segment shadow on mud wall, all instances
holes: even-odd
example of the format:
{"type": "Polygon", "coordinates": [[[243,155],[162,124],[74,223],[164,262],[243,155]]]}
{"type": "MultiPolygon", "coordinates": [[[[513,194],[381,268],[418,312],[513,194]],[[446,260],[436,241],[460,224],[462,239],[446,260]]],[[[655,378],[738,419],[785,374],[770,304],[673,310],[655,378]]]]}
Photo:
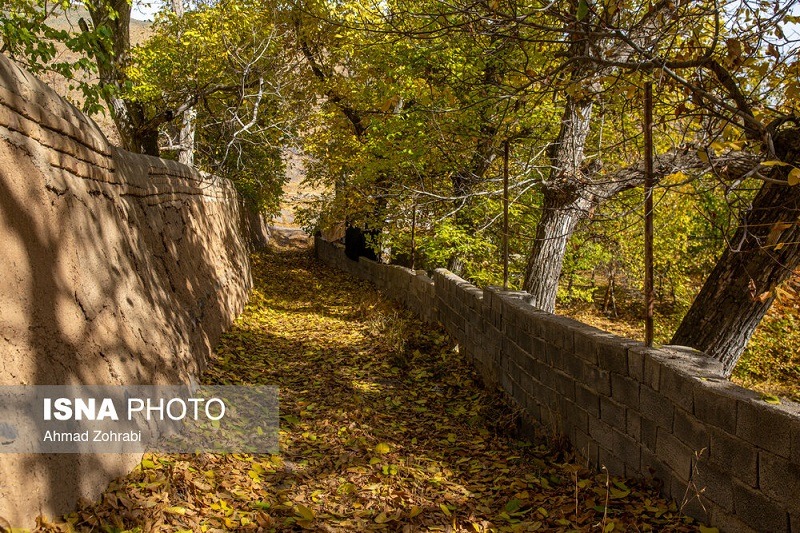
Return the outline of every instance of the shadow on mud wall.
{"type": "MultiPolygon", "coordinates": [[[[67,280],[62,277],[59,241],[60,234],[43,231],[39,223],[31,214],[31,206],[25,206],[11,193],[5,180],[0,180],[0,207],[6,231],[11,233],[24,250],[27,262],[27,304],[29,316],[16,318],[29,324],[27,342],[30,352],[24,361],[18,361],[26,384],[53,384],[91,382],[97,366],[87,356],[87,347],[75,342],[61,330],[64,316],[58,311],[66,299],[72,300],[73,296],[67,292],[67,280]]],[[[86,487],[95,485],[122,472],[119,459],[113,462],[101,456],[53,454],[45,456],[31,455],[6,456],[4,490],[18,509],[46,513],[50,510],[69,508],[79,496],[86,493],[86,487]],[[11,463],[17,467],[8,471],[11,463]]],[[[18,513],[7,518],[13,526],[23,521],[28,525],[33,517],[18,513]]],[[[126,463],[134,462],[132,456],[126,463]]]]}
{"type": "MultiPolygon", "coordinates": [[[[72,191],[58,194],[42,188],[41,173],[22,150],[10,146],[1,159],[13,159],[15,173],[0,178],[0,217],[5,259],[0,261],[7,276],[3,301],[17,300],[18,305],[0,311],[2,321],[16,323],[12,331],[1,331],[16,348],[5,355],[3,381],[31,384],[150,384],[184,383],[201,369],[210,349],[245,302],[249,283],[249,262],[238,231],[237,198],[208,199],[200,192],[177,199],[167,190],[159,202],[159,195],[143,197],[87,193],[78,182],[72,191]]],[[[125,473],[139,461],[136,455],[72,455],[2,456],[0,494],[8,507],[0,512],[15,525],[30,525],[37,514],[50,515],[70,510],[79,497],[94,497],[114,478],[125,473]]]]}

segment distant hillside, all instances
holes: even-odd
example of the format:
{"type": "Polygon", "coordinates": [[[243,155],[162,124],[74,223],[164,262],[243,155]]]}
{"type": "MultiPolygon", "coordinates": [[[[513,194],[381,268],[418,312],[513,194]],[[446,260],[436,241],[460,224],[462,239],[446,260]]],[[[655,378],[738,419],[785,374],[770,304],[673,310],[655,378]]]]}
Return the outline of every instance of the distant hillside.
{"type": "MultiPolygon", "coordinates": [[[[52,26],[58,29],[71,29],[78,32],[78,21],[81,17],[90,22],[91,18],[87,10],[81,6],[71,7],[66,13],[62,12],[53,17],[50,22],[52,26]]],[[[133,44],[138,44],[145,40],[150,34],[151,22],[136,20],[131,20],[131,40],[133,44]]]]}

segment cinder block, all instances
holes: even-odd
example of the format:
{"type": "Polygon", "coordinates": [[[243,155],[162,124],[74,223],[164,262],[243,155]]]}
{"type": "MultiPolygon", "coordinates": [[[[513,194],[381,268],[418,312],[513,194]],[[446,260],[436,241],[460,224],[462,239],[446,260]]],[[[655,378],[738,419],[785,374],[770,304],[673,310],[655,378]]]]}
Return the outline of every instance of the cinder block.
{"type": "Polygon", "coordinates": [[[614,430],[610,425],[598,419],[591,417],[589,419],[589,436],[593,438],[600,446],[602,448],[611,449],[613,448],[614,436],[613,434],[614,430]]]}
{"type": "Polygon", "coordinates": [[[753,487],[757,487],[758,479],[758,456],[757,449],[749,443],[733,435],[713,427],[709,429],[710,435],[710,462],[724,472],[753,487]]]}
{"type": "Polygon", "coordinates": [[[592,364],[597,365],[597,340],[604,332],[596,328],[582,324],[573,330],[574,352],[576,356],[592,364]]]}
{"type": "Polygon", "coordinates": [[[550,367],[542,366],[539,373],[539,381],[546,387],[553,389],[555,389],[555,376],[554,374],[555,370],[550,367]]]}
{"type": "Polygon", "coordinates": [[[747,525],[759,531],[774,533],[789,533],[789,517],[787,511],[758,491],[738,482],[733,481],[734,508],[736,516],[747,525]]]}
{"type": "Polygon", "coordinates": [[[633,379],[640,383],[644,382],[644,363],[645,357],[643,351],[646,348],[642,345],[628,347],[628,375],[633,379]]]}
{"type": "Polygon", "coordinates": [[[524,325],[525,331],[532,337],[542,339],[544,338],[544,323],[541,316],[546,316],[546,314],[536,310],[531,305],[531,310],[526,315],[528,317],[524,325]]]}
{"type": "MultiPolygon", "coordinates": [[[[628,372],[630,377],[636,379],[642,383],[646,383],[652,386],[647,379],[647,372],[657,372],[658,368],[648,368],[648,360],[652,364],[659,361],[660,350],[656,348],[650,348],[641,343],[633,341],[628,341],[628,372]]],[[[655,380],[656,387],[658,384],[658,373],[655,376],[651,377],[651,381],[655,380]]]]}
{"type": "Polygon", "coordinates": [[[610,334],[606,334],[597,341],[597,348],[598,366],[602,369],[615,373],[626,375],[628,371],[627,355],[628,351],[625,343],[625,339],[610,334]]]}
{"type": "Polygon", "coordinates": [[[516,361],[520,368],[524,371],[530,375],[535,378],[539,378],[539,370],[541,363],[530,355],[526,353],[520,354],[520,359],[516,361]]]}
{"type": "Polygon", "coordinates": [[[545,357],[548,364],[555,368],[561,369],[563,368],[562,351],[559,347],[549,342],[545,343],[545,357]]]}
{"type": "Polygon", "coordinates": [[[760,400],[737,400],[737,424],[736,435],[762,448],[785,458],[789,457],[791,446],[789,420],[787,416],[760,400]]]}
{"type": "Polygon", "coordinates": [[[575,403],[593,417],[598,418],[600,417],[599,396],[596,392],[579,383],[577,383],[575,391],[575,403]]]}
{"type": "Polygon", "coordinates": [[[540,408],[540,420],[542,424],[546,429],[550,435],[559,436],[561,433],[561,427],[562,423],[560,417],[556,411],[556,407],[552,407],[541,405],[540,408]]]}
{"type": "Polygon", "coordinates": [[[547,364],[546,348],[546,344],[541,338],[531,337],[531,347],[530,354],[537,359],[547,364]]]}
{"type": "Polygon", "coordinates": [[[608,398],[601,396],[600,399],[600,418],[615,428],[620,431],[625,431],[626,424],[625,407],[608,398]]]}
{"type": "Polygon", "coordinates": [[[659,427],[657,431],[656,453],[678,476],[680,479],[689,482],[694,456],[693,450],[684,444],[667,430],[663,428],[659,427]]]}
{"type": "Polygon", "coordinates": [[[603,370],[588,363],[583,363],[582,382],[589,387],[595,390],[598,394],[611,397],[611,387],[610,374],[607,370],[603,370]]]}
{"type": "Polygon", "coordinates": [[[800,465],[791,462],[786,459],[762,450],[759,454],[759,486],[764,495],[783,504],[791,511],[800,515],[800,465]]]}
{"type": "Polygon", "coordinates": [[[569,402],[568,410],[564,412],[565,418],[568,418],[573,427],[573,428],[588,432],[588,423],[589,417],[588,413],[573,403],[569,402]]]}
{"type": "Polygon", "coordinates": [[[536,398],[530,397],[528,406],[526,407],[526,411],[533,420],[535,420],[541,424],[542,423],[541,412],[541,406],[536,398]]]}
{"type": "Polygon", "coordinates": [[[565,367],[565,360],[563,357],[563,353],[562,349],[556,346],[549,342],[546,346],[547,359],[549,364],[554,368],[563,371],[565,367]]]}
{"type": "Polygon", "coordinates": [[[506,372],[502,372],[500,376],[500,384],[502,389],[511,396],[513,397],[514,381],[510,373],[506,372]]]}
{"type": "Polygon", "coordinates": [[[625,462],[612,451],[601,446],[598,448],[598,462],[601,467],[605,466],[610,474],[616,476],[625,476],[625,462]]]}
{"type": "Polygon", "coordinates": [[[535,379],[522,369],[514,362],[512,377],[514,380],[525,393],[531,393],[539,383],[535,379]]]}
{"type": "Polygon", "coordinates": [[[709,378],[718,379],[724,377],[724,371],[722,363],[691,347],[670,345],[665,345],[658,350],[666,365],[681,368],[686,374],[700,378],[708,379],[709,378]]]}
{"type": "Polygon", "coordinates": [[[585,432],[580,430],[574,431],[575,437],[574,436],[573,446],[576,452],[586,459],[590,467],[596,467],[598,464],[598,452],[599,448],[597,442],[593,439],[585,432]]]}
{"type": "Polygon", "coordinates": [[[528,391],[532,390],[534,388],[532,379],[522,372],[514,381],[515,382],[513,399],[527,411],[528,408],[531,404],[532,398],[528,391]]]}
{"type": "Polygon", "coordinates": [[[504,336],[502,339],[503,358],[513,361],[520,361],[526,355],[508,336],[504,336]]]}
{"type": "Polygon", "coordinates": [[[556,315],[551,315],[544,321],[543,328],[543,339],[549,344],[559,348],[563,348],[565,344],[565,341],[568,337],[571,341],[567,344],[572,344],[572,329],[565,329],[563,324],[556,315]]]}
{"type": "Polygon", "coordinates": [[[736,398],[726,392],[726,386],[715,381],[708,380],[699,382],[693,391],[694,397],[694,413],[699,420],[713,425],[729,433],[736,433],[736,398]]]}
{"type": "Polygon", "coordinates": [[[690,484],[676,484],[673,488],[673,496],[680,512],[697,520],[702,523],[708,523],[710,516],[707,499],[702,494],[698,494],[690,484]]]}
{"type": "Polygon", "coordinates": [[[640,383],[633,379],[617,374],[612,373],[611,378],[612,398],[623,405],[636,409],[640,407],[640,401],[639,397],[640,391],[640,383]]]}
{"type": "Polygon", "coordinates": [[[562,352],[561,356],[562,360],[562,371],[563,371],[573,377],[573,379],[578,380],[582,379],[583,366],[584,362],[579,358],[573,354],[568,352],[562,352]]]}
{"type": "Polygon", "coordinates": [[[546,386],[543,384],[536,392],[536,397],[539,401],[540,405],[549,409],[557,409],[557,399],[558,395],[553,389],[546,386]]]}
{"type": "Polygon", "coordinates": [[[800,464],[800,421],[794,420],[790,422],[791,444],[791,457],[792,461],[796,464],[800,464]]]}
{"type": "Polygon", "coordinates": [[[655,391],[659,391],[661,370],[662,363],[650,353],[644,353],[644,374],[642,383],[648,386],[655,391]]]}
{"type": "Polygon", "coordinates": [[[532,349],[532,343],[533,339],[531,335],[521,327],[517,327],[515,330],[516,336],[514,341],[525,353],[530,353],[532,349]]]}
{"type": "Polygon", "coordinates": [[[581,323],[570,318],[556,315],[551,315],[555,317],[556,321],[560,323],[562,327],[562,337],[561,348],[566,352],[574,353],[574,331],[581,323]]]}
{"type": "Polygon", "coordinates": [[[625,475],[631,477],[639,475],[641,471],[641,444],[618,430],[613,433],[613,448],[615,455],[622,459],[625,464],[625,475]]]}
{"type": "Polygon", "coordinates": [[[671,431],[673,426],[674,410],[675,409],[671,401],[662,395],[648,387],[643,385],[640,389],[640,412],[643,418],[651,421],[661,427],[671,431]]]}
{"type": "Polygon", "coordinates": [[[562,372],[556,370],[553,373],[555,384],[555,389],[557,393],[570,400],[575,401],[575,381],[572,377],[567,375],[562,372]]]}
{"type": "Polygon", "coordinates": [[[695,486],[698,491],[702,491],[703,496],[728,513],[732,513],[734,509],[732,479],[728,474],[715,467],[707,461],[702,461],[697,466],[693,476],[693,481],[695,486]]]}
{"type": "Polygon", "coordinates": [[[682,368],[669,365],[662,365],[660,372],[660,383],[659,392],[673,401],[675,405],[679,406],[689,412],[693,412],[693,403],[695,378],[684,372],[682,368]]]}
{"type": "MultiPolygon", "coordinates": [[[[643,475],[648,476],[654,480],[656,486],[660,487],[661,494],[669,498],[673,496],[673,486],[678,486],[683,482],[677,481],[677,476],[666,463],[659,458],[656,454],[646,449],[642,449],[641,454],[641,471],[643,475]]],[[[681,490],[677,498],[681,498],[684,494],[681,490]]]]}
{"type": "Polygon", "coordinates": [[[674,414],[673,434],[680,440],[697,453],[703,450],[708,454],[710,443],[710,439],[708,431],[705,426],[692,415],[682,409],[676,408],[674,414]]]}
{"type": "Polygon", "coordinates": [[[726,512],[722,509],[717,509],[712,506],[710,523],[712,524],[722,532],[727,533],[764,533],[760,531],[752,528],[737,518],[735,514],[726,512]]]}
{"type": "Polygon", "coordinates": [[[558,396],[557,401],[557,406],[556,411],[561,424],[560,428],[562,435],[570,435],[572,429],[573,429],[571,413],[574,404],[569,399],[562,396],[558,396]]]}
{"type": "MultiPolygon", "coordinates": [[[[640,415],[632,409],[626,409],[626,433],[638,442],[641,442],[641,428],[642,420],[640,415]]],[[[652,445],[654,446],[654,440],[652,445]]]]}

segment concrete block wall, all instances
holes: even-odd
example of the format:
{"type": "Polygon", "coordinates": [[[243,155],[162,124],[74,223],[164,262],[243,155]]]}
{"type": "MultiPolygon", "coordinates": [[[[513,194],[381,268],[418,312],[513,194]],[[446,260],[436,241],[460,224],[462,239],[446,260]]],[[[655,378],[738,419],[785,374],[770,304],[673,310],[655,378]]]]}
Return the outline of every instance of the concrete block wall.
{"type": "MultiPolygon", "coordinates": [[[[96,124],[42,83],[0,54],[0,385],[83,384],[181,384],[198,375],[220,335],[245,305],[251,283],[248,249],[243,235],[241,201],[231,182],[205,176],[175,162],[125,152],[109,144],[96,124]]],[[[0,523],[29,528],[39,513],[51,517],[71,509],[79,497],[94,499],[114,477],[127,473],[140,459],[141,455],[36,455],[0,454],[0,523]]]]}
{"type": "Polygon", "coordinates": [[[720,364],[696,351],[681,347],[647,348],[641,343],[613,335],[574,320],[538,310],[529,304],[526,293],[489,288],[482,290],[443,269],[436,270],[431,281],[424,273],[364,260],[353,262],[346,258],[342,246],[316,238],[316,253],[320,260],[373,283],[392,298],[408,306],[427,321],[441,323],[475,365],[487,386],[498,386],[533,418],[568,441],[595,467],[605,466],[612,474],[657,480],[664,495],[684,506],[684,512],[723,531],[759,531],[800,533],[800,404],[784,401],[779,405],[765,403],[758,394],[735,385],[723,377],[720,364]]]}

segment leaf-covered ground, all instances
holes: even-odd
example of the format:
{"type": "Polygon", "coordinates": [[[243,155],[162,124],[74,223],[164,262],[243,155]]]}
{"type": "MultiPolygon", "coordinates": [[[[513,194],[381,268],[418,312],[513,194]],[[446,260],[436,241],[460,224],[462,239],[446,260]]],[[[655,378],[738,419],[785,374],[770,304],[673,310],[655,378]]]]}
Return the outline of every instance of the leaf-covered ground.
{"type": "Polygon", "coordinates": [[[255,287],[249,306],[222,341],[203,381],[212,384],[278,384],[281,408],[280,453],[276,455],[148,455],[130,475],[111,484],[98,502],[86,504],[60,524],[42,524],[44,530],[151,531],[387,531],[693,531],[697,527],[645,486],[588,471],[572,461],[571,455],[559,447],[525,442],[514,437],[520,413],[503,403],[499,395],[481,388],[469,366],[442,332],[425,325],[382,300],[369,285],[349,278],[315,262],[307,252],[273,252],[254,256],[255,287]]]}

